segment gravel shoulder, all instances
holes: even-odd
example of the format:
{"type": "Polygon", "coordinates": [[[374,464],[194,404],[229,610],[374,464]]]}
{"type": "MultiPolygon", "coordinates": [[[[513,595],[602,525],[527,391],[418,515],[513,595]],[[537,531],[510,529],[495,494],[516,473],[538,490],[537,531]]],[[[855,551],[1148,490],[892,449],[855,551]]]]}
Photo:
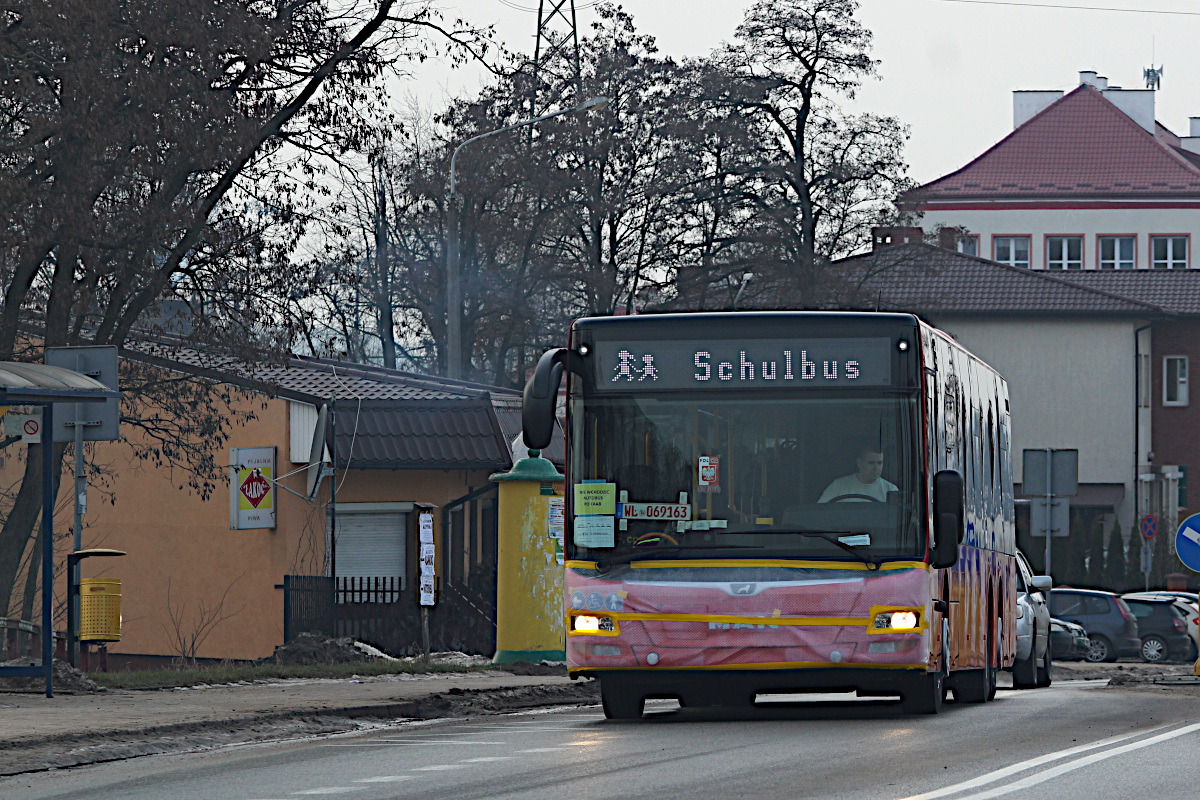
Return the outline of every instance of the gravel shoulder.
{"type": "Polygon", "coordinates": [[[484,672],[387,675],[344,680],[308,679],[147,691],[111,690],[101,693],[58,695],[50,699],[32,693],[0,692],[0,776],[123,759],[143,755],[186,752],[232,744],[269,741],[357,730],[404,720],[481,715],[554,705],[599,703],[599,688],[591,681],[570,681],[566,676],[488,671],[484,672]]]}

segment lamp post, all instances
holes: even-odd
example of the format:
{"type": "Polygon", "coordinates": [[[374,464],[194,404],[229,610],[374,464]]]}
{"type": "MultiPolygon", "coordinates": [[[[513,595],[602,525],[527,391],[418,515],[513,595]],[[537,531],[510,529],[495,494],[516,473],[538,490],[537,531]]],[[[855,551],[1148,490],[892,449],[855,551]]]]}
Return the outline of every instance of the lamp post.
{"type": "Polygon", "coordinates": [[[527,120],[473,136],[460,143],[453,151],[450,164],[449,189],[447,212],[447,257],[446,296],[447,330],[446,342],[447,352],[447,377],[454,379],[463,379],[462,348],[462,292],[460,267],[459,213],[456,185],[456,160],[463,147],[476,141],[516,129],[530,126],[555,117],[604,107],[608,105],[610,99],[603,97],[592,97],[573,107],[537,116],[527,120]]]}

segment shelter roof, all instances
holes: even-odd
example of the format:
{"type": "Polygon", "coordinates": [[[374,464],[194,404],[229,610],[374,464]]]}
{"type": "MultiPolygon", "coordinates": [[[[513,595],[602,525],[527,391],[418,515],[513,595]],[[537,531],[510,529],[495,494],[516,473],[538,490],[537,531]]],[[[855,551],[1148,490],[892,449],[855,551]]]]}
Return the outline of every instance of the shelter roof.
{"type": "Polygon", "coordinates": [[[0,362],[0,405],[37,404],[58,401],[87,402],[104,400],[120,396],[95,378],[70,370],[44,364],[17,362],[0,362]]]}

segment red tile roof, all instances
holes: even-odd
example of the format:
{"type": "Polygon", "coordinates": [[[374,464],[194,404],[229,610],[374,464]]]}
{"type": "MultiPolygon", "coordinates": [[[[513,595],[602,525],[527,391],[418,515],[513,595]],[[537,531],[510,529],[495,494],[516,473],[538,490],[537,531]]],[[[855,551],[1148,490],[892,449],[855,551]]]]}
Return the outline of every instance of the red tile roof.
{"type": "Polygon", "coordinates": [[[1101,199],[1127,197],[1163,197],[1200,196],[1200,166],[1174,145],[1179,139],[1158,124],[1155,135],[1143,128],[1091,86],[1083,85],[1053,103],[963,168],[921,187],[916,198],[920,204],[988,199],[1101,199]]]}

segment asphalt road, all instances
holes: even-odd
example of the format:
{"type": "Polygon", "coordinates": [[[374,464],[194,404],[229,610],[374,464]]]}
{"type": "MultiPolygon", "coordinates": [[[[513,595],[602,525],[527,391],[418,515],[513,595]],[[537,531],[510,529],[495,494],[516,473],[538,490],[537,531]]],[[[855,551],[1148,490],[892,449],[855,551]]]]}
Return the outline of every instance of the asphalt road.
{"type": "Polygon", "coordinates": [[[931,717],[905,716],[890,702],[827,699],[738,710],[673,709],[673,704],[652,703],[641,722],[606,722],[598,708],[555,710],[468,720],[402,724],[372,732],[280,744],[228,748],[202,753],[147,758],[0,780],[0,799],[17,800],[118,798],[122,800],[293,800],[309,797],[346,797],[354,800],[512,798],[544,800],[662,798],[880,798],[917,800],[1052,797],[1056,800],[1197,797],[1194,755],[1200,743],[1200,697],[1174,690],[1120,690],[1094,682],[1061,682],[1046,690],[1000,692],[993,704],[948,706],[943,714],[931,717]]]}

